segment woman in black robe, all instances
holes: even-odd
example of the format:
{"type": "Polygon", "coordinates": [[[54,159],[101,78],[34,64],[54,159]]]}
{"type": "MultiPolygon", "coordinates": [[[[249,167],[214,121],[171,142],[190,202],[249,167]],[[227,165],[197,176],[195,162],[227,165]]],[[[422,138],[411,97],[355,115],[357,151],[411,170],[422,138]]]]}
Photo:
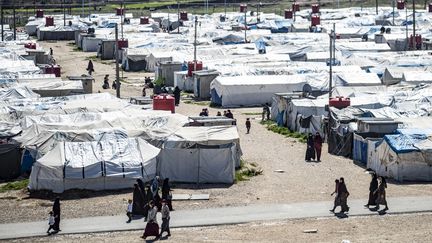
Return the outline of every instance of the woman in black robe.
{"type": "Polygon", "coordinates": [[[181,90],[180,90],[178,86],[176,86],[173,92],[175,100],[175,106],[178,106],[180,101],[181,90]]]}
{"type": "Polygon", "coordinates": [[[368,203],[364,206],[368,208],[370,206],[376,206],[377,195],[375,192],[378,188],[378,181],[377,176],[374,172],[372,175],[372,179],[370,183],[369,192],[369,196],[368,203]]]}
{"type": "Polygon", "coordinates": [[[315,159],[314,142],[313,136],[310,132],[307,139],[307,148],[305,157],[305,161],[311,161],[311,159],[315,159]]]}
{"type": "Polygon", "coordinates": [[[148,211],[150,208],[149,204],[152,200],[153,202],[153,193],[151,191],[149,186],[147,185],[144,190],[144,209],[145,215],[144,213],[145,220],[143,221],[147,221],[148,213],[148,211]]]}
{"type": "Polygon", "coordinates": [[[349,193],[347,189],[346,185],[344,181],[344,178],[341,177],[339,180],[338,195],[341,208],[341,212],[339,213],[344,213],[349,211],[349,208],[347,203],[347,199],[350,194],[349,193]]]}
{"type": "Polygon", "coordinates": [[[60,203],[60,199],[57,197],[54,202],[52,211],[54,216],[54,227],[53,227],[56,232],[60,231],[60,226],[61,212],[60,203]]]}
{"type": "Polygon", "coordinates": [[[144,204],[143,205],[144,201],[143,194],[138,184],[134,184],[133,198],[132,213],[134,215],[145,215],[144,204]]]}
{"type": "Polygon", "coordinates": [[[169,178],[165,178],[163,182],[162,191],[162,199],[166,201],[170,211],[172,211],[172,197],[170,191],[171,191],[169,183],[169,178]]]}

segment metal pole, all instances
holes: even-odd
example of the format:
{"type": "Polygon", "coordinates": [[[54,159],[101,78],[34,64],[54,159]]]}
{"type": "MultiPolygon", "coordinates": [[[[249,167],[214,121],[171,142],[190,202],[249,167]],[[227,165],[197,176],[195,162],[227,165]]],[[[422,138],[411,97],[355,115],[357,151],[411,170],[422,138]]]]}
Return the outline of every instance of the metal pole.
{"type": "Polygon", "coordinates": [[[13,30],[14,40],[16,40],[16,16],[15,5],[13,5],[13,24],[14,28],[13,30]]]}
{"type": "Polygon", "coordinates": [[[227,10],[226,7],[226,0],[224,0],[224,16],[226,17],[227,10]]]}
{"type": "Polygon", "coordinates": [[[376,0],[376,15],[378,15],[378,0],[376,0]]]}
{"type": "Polygon", "coordinates": [[[177,10],[178,20],[178,33],[180,33],[180,12],[179,8],[180,4],[179,6],[179,1],[177,0],[178,12],[177,10]]]}
{"type": "Polygon", "coordinates": [[[91,21],[91,5],[90,1],[92,0],[89,0],[88,7],[89,17],[89,21],[91,21]]]}
{"type": "Polygon", "coordinates": [[[394,11],[395,13],[395,0],[392,0],[392,9],[393,7],[392,14],[392,23],[393,27],[395,25],[394,21],[395,17],[394,11]]]}
{"type": "Polygon", "coordinates": [[[244,21],[244,25],[245,33],[244,31],[245,39],[245,43],[247,43],[247,18],[246,20],[247,16],[247,9],[245,9],[244,12],[245,13],[244,16],[245,20],[244,21]]]}
{"type": "Polygon", "coordinates": [[[406,31],[406,40],[405,51],[407,51],[409,46],[408,31],[408,24],[406,23],[408,23],[407,19],[408,21],[407,17],[408,19],[407,14],[407,10],[408,10],[407,6],[405,6],[406,14],[406,20],[405,24],[406,28],[405,27],[406,31]]]}
{"type": "Polygon", "coordinates": [[[2,5],[1,7],[1,40],[4,41],[4,26],[3,28],[4,22],[3,16],[4,14],[4,9],[2,5]]]}
{"type": "Polygon", "coordinates": [[[124,0],[121,3],[121,9],[120,7],[121,15],[121,38],[124,39],[123,31],[124,17],[124,0]]]}
{"type": "Polygon", "coordinates": [[[116,42],[115,47],[116,65],[116,94],[117,98],[120,98],[120,84],[119,63],[119,54],[118,37],[118,25],[116,22],[115,27],[115,40],[116,42]]]}
{"type": "Polygon", "coordinates": [[[415,38],[416,34],[416,25],[415,21],[416,23],[415,16],[415,0],[413,0],[413,38],[415,38]]]}
{"type": "Polygon", "coordinates": [[[167,30],[169,34],[170,32],[170,8],[168,5],[168,23],[167,30]]]}
{"type": "Polygon", "coordinates": [[[333,76],[332,68],[334,60],[335,53],[333,53],[335,49],[334,50],[335,42],[335,23],[333,23],[333,28],[330,33],[330,42],[329,49],[330,53],[329,64],[329,98],[331,98],[332,94],[332,88],[333,76]]]}
{"type": "Polygon", "coordinates": [[[84,0],[82,0],[82,16],[85,17],[84,12],[84,0]]]}
{"type": "Polygon", "coordinates": [[[66,19],[65,4],[65,0],[63,0],[62,6],[63,10],[64,24],[65,27],[66,25],[66,19]]]}
{"type": "Polygon", "coordinates": [[[196,15],[195,18],[195,26],[194,41],[194,70],[196,70],[197,60],[197,25],[198,21],[196,15]]]}

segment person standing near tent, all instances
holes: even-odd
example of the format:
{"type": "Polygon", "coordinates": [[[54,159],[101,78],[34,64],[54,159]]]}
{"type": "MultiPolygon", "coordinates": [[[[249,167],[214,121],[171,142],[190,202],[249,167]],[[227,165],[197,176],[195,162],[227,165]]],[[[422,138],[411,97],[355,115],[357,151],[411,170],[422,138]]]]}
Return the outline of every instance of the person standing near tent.
{"type": "Polygon", "coordinates": [[[175,106],[178,106],[180,101],[180,97],[181,91],[178,86],[176,86],[173,92],[175,100],[175,106]]]}
{"type": "Polygon", "coordinates": [[[378,179],[379,181],[379,185],[376,191],[375,192],[377,198],[376,203],[377,206],[376,207],[377,211],[379,209],[379,205],[385,205],[385,208],[382,210],[384,211],[388,210],[388,207],[386,199],[386,191],[387,185],[386,181],[384,177],[380,176],[378,179]]]}
{"type": "Polygon", "coordinates": [[[104,78],[103,84],[102,87],[104,89],[108,89],[110,88],[109,83],[109,76],[107,73],[104,78]]]}
{"type": "Polygon", "coordinates": [[[54,202],[52,211],[54,216],[54,223],[53,228],[55,231],[56,232],[60,231],[60,227],[61,211],[60,201],[59,197],[57,197],[54,202]]]}
{"type": "Polygon", "coordinates": [[[340,201],[341,211],[340,213],[344,213],[349,211],[349,208],[347,204],[347,199],[349,195],[349,193],[348,191],[343,177],[342,176],[339,180],[338,195],[340,201]]]}
{"type": "Polygon", "coordinates": [[[264,119],[267,118],[267,120],[270,120],[270,109],[268,103],[266,103],[263,107],[262,117],[262,121],[266,120],[264,119]]]}
{"type": "Polygon", "coordinates": [[[145,215],[144,207],[145,205],[143,204],[144,200],[143,194],[138,184],[134,184],[133,199],[132,215],[145,215]]]}
{"type": "Polygon", "coordinates": [[[314,142],[314,141],[312,133],[310,133],[308,134],[307,143],[307,147],[305,157],[305,161],[310,162],[313,158],[313,160],[315,159],[314,142]]]}
{"type": "Polygon", "coordinates": [[[89,59],[88,65],[86,70],[87,70],[89,75],[91,76],[94,71],[94,66],[92,61],[90,60],[89,59]]]}
{"type": "Polygon", "coordinates": [[[51,57],[53,57],[53,49],[51,47],[49,52],[51,57]]]}
{"type": "Polygon", "coordinates": [[[146,91],[147,85],[144,85],[143,89],[142,90],[142,96],[145,97],[146,97],[146,91]]]}
{"type": "Polygon", "coordinates": [[[162,220],[161,231],[159,235],[159,238],[163,236],[161,235],[165,232],[167,232],[167,237],[171,236],[170,231],[169,223],[170,219],[170,210],[166,200],[164,198],[162,201],[162,210],[161,208],[162,220]]]}
{"type": "Polygon", "coordinates": [[[316,134],[313,140],[314,140],[314,147],[318,163],[319,162],[320,162],[321,157],[321,153],[323,140],[319,133],[320,132],[316,132],[316,134]]]}
{"type": "Polygon", "coordinates": [[[150,208],[148,212],[148,221],[145,228],[143,235],[142,234],[141,238],[145,239],[149,236],[152,236],[159,237],[159,228],[156,217],[157,213],[158,210],[153,201],[149,202],[150,208]]]}
{"type": "Polygon", "coordinates": [[[363,205],[367,208],[369,208],[369,206],[376,206],[377,196],[378,195],[374,192],[378,189],[378,181],[376,173],[372,173],[371,175],[372,177],[369,188],[369,196],[368,203],[365,205],[363,205]]]}
{"type": "Polygon", "coordinates": [[[165,178],[163,182],[162,189],[162,200],[165,200],[167,204],[170,211],[172,211],[173,210],[172,205],[172,198],[171,191],[169,183],[169,178],[165,178]]]}
{"type": "Polygon", "coordinates": [[[245,123],[247,131],[247,134],[251,133],[250,132],[251,125],[250,118],[246,118],[246,122],[245,123]]]}
{"type": "Polygon", "coordinates": [[[335,181],[335,189],[333,193],[331,193],[331,196],[335,195],[334,204],[333,208],[330,210],[328,211],[333,212],[334,212],[337,206],[340,206],[340,202],[338,193],[339,185],[339,181],[337,178],[335,181]]]}

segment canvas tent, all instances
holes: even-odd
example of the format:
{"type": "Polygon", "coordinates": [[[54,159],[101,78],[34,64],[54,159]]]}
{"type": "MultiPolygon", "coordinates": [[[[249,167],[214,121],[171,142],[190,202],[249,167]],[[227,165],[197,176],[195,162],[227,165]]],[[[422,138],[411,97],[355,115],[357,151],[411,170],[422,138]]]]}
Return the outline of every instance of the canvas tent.
{"type": "Polygon", "coordinates": [[[371,158],[368,162],[368,167],[374,170],[378,175],[392,178],[398,181],[432,181],[432,142],[430,136],[432,134],[432,130],[428,129],[424,130],[420,129],[400,129],[398,134],[384,136],[382,143],[377,144],[375,150],[370,154],[371,158]]]}
{"type": "Polygon", "coordinates": [[[60,142],[50,151],[44,156],[36,161],[33,167],[28,186],[30,190],[40,190],[44,189],[59,193],[69,189],[107,190],[114,189],[130,188],[136,179],[140,178],[148,181],[156,176],[156,171],[157,163],[156,158],[160,150],[156,148],[139,138],[129,139],[120,138],[116,139],[110,139],[88,142],[60,142]]]}
{"type": "Polygon", "coordinates": [[[214,126],[212,127],[184,127],[180,129],[173,135],[167,138],[164,142],[163,148],[160,155],[159,166],[160,176],[163,178],[170,178],[171,181],[194,183],[226,183],[230,184],[234,182],[235,172],[235,167],[239,166],[241,153],[237,128],[234,126],[214,126]]]}

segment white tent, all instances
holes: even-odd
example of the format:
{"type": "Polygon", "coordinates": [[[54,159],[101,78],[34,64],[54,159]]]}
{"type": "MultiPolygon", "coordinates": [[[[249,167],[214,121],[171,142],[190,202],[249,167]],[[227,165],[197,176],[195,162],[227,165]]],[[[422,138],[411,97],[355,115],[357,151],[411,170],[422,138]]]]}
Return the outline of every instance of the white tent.
{"type": "Polygon", "coordinates": [[[171,181],[195,183],[233,183],[235,175],[235,167],[240,165],[240,159],[241,153],[237,128],[234,126],[215,126],[211,127],[184,127],[179,130],[173,135],[167,138],[164,142],[159,161],[159,171],[162,178],[170,178],[171,181]]]}
{"type": "Polygon", "coordinates": [[[335,86],[374,86],[381,85],[381,81],[378,76],[374,73],[370,73],[360,72],[355,74],[349,73],[340,73],[335,75],[335,86]]]}
{"type": "Polygon", "coordinates": [[[132,187],[135,180],[139,178],[147,181],[153,178],[156,174],[157,163],[156,158],[160,150],[154,147],[141,139],[120,139],[108,139],[90,142],[61,142],[33,165],[30,181],[28,186],[30,190],[50,190],[56,193],[60,193],[66,190],[71,189],[106,190],[128,188],[132,187]]]}

